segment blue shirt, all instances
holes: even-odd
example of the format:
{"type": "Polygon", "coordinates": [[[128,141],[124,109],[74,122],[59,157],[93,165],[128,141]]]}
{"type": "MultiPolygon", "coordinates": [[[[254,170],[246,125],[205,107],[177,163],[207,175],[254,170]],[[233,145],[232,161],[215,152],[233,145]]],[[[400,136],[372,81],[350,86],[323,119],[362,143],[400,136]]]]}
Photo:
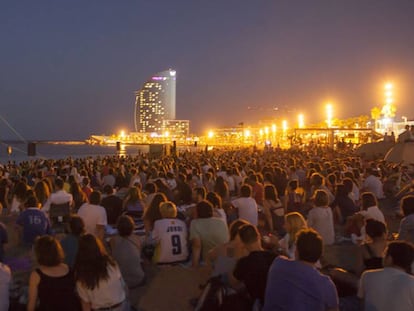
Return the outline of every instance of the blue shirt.
{"type": "Polygon", "coordinates": [[[50,224],[49,220],[43,212],[37,208],[28,208],[22,212],[19,216],[16,221],[17,224],[23,227],[23,242],[27,245],[32,245],[37,236],[41,236],[46,234],[50,234],[50,224]]]}
{"type": "Polygon", "coordinates": [[[277,257],[274,261],[270,269],[266,288],[264,306],[263,311],[289,310],[302,311],[321,311],[338,307],[338,298],[335,285],[329,277],[321,274],[314,268],[299,261],[293,261],[283,257],[277,257]]]}

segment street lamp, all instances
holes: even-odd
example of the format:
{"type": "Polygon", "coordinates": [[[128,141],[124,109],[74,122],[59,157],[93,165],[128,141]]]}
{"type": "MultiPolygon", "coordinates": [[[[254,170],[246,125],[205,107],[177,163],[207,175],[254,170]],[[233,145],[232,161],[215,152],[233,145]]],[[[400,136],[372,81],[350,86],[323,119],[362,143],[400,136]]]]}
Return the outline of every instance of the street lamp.
{"type": "Polygon", "coordinates": [[[332,127],[332,123],[333,111],[332,105],[331,103],[327,103],[325,109],[326,109],[326,113],[327,121],[326,119],[327,127],[330,128],[332,127]]]}
{"type": "Polygon", "coordinates": [[[304,128],[304,116],[303,114],[299,114],[298,117],[298,128],[304,128]]]}

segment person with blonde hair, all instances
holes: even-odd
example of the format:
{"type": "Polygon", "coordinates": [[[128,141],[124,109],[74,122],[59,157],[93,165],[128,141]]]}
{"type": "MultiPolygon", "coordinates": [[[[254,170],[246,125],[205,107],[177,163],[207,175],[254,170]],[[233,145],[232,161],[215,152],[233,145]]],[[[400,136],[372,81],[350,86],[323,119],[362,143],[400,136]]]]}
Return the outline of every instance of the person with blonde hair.
{"type": "Polygon", "coordinates": [[[153,261],[158,264],[168,264],[186,261],[188,257],[187,237],[188,237],[187,227],[184,221],[177,219],[177,208],[173,202],[167,201],[168,202],[163,202],[159,205],[159,209],[162,219],[156,220],[154,224],[154,228],[152,232],[152,237],[156,242],[156,247],[153,261]]]}
{"type": "Polygon", "coordinates": [[[320,189],[315,191],[313,199],[314,207],[309,211],[308,216],[308,227],[312,228],[318,232],[322,237],[324,245],[330,245],[334,244],[335,240],[335,236],[332,210],[329,206],[329,196],[327,191],[320,189]]]}
{"type": "Polygon", "coordinates": [[[286,233],[284,237],[279,241],[279,246],[284,254],[285,254],[291,259],[295,259],[296,241],[296,235],[300,230],[308,228],[307,223],[305,219],[300,213],[296,212],[292,212],[285,215],[285,227],[286,233]]]}

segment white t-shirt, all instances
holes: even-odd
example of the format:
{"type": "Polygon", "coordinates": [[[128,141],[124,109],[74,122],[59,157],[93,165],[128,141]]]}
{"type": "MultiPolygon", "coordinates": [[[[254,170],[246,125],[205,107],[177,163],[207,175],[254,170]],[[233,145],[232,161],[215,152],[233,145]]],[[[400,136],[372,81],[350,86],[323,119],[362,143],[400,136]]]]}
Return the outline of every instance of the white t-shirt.
{"type": "Polygon", "coordinates": [[[314,207],[309,211],[307,220],[308,226],[312,228],[318,232],[322,237],[325,245],[332,245],[335,241],[335,234],[334,229],[333,216],[332,211],[330,207],[314,207]]]}
{"type": "Polygon", "coordinates": [[[59,190],[54,193],[52,193],[44,205],[41,209],[43,212],[48,213],[50,208],[51,203],[52,204],[60,204],[69,203],[71,206],[73,201],[73,195],[63,190],[59,190]]]}
{"type": "Polygon", "coordinates": [[[384,197],[383,189],[383,185],[379,177],[377,177],[373,175],[369,175],[365,180],[362,187],[367,191],[371,192],[375,195],[377,199],[383,199],[384,197]]]}
{"type": "Polygon", "coordinates": [[[156,255],[159,254],[159,257],[157,259],[157,263],[170,263],[174,262],[185,261],[188,257],[187,236],[188,238],[187,226],[182,220],[178,219],[167,218],[165,219],[157,220],[154,224],[154,228],[152,234],[153,239],[158,242],[157,250],[156,251],[156,255]]]}
{"type": "Polygon", "coordinates": [[[240,198],[233,200],[232,203],[233,206],[238,209],[239,219],[243,219],[247,221],[253,225],[256,226],[258,225],[258,210],[256,200],[251,197],[240,197],[240,198]]]}
{"type": "Polygon", "coordinates": [[[95,226],[100,225],[107,226],[107,217],[105,208],[101,206],[85,203],[79,208],[78,214],[83,220],[85,224],[85,228],[86,232],[97,236],[97,231],[95,226]]]}
{"type": "Polygon", "coordinates": [[[383,269],[371,270],[366,271],[362,274],[358,293],[358,297],[364,300],[364,310],[387,311],[393,310],[404,311],[410,311],[414,310],[414,277],[403,271],[392,267],[387,267],[383,269]]]}
{"type": "Polygon", "coordinates": [[[108,279],[100,281],[97,287],[92,290],[86,288],[78,281],[76,285],[77,291],[81,299],[86,302],[91,303],[92,309],[97,309],[102,308],[109,307],[124,301],[126,297],[123,285],[123,281],[118,266],[113,267],[113,266],[108,265],[108,279]]]}
{"type": "Polygon", "coordinates": [[[365,212],[365,210],[360,212],[364,217],[366,219],[373,219],[384,223],[385,225],[385,219],[383,214],[381,210],[376,206],[371,206],[373,207],[369,207],[365,212]]]}

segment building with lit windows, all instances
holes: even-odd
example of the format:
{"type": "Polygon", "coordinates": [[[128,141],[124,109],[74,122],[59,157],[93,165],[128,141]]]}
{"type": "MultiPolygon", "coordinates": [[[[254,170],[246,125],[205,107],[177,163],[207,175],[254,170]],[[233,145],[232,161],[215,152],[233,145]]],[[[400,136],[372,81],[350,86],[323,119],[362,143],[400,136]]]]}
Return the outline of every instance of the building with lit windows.
{"type": "Polygon", "coordinates": [[[171,138],[181,137],[186,138],[184,137],[189,137],[190,127],[190,121],[188,120],[164,120],[163,123],[163,135],[173,137],[171,138]]]}
{"type": "Polygon", "coordinates": [[[136,132],[145,133],[154,133],[160,135],[164,133],[163,124],[163,120],[174,120],[176,116],[176,71],[171,69],[154,74],[148,81],[146,81],[141,89],[135,92],[135,117],[134,119],[136,132]]]}

